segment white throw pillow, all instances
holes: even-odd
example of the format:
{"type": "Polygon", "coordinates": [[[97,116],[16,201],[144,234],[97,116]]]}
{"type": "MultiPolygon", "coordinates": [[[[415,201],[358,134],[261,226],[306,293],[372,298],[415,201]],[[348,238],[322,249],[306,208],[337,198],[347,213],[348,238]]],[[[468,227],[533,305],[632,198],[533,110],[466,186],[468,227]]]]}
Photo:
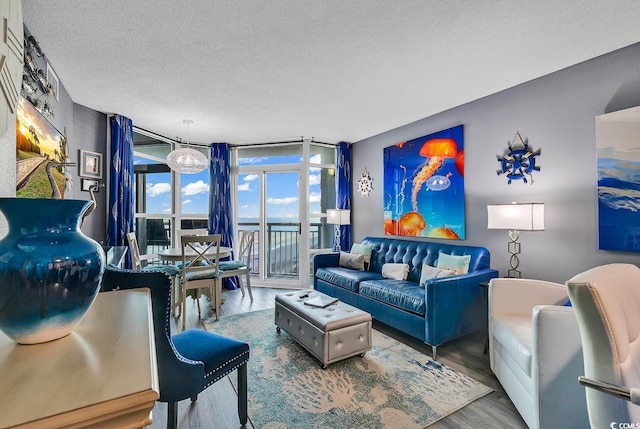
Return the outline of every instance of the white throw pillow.
{"type": "Polygon", "coordinates": [[[365,268],[364,263],[364,254],[352,254],[344,252],[340,252],[339,261],[339,266],[342,267],[364,271],[365,268]]]}
{"type": "Polygon", "coordinates": [[[364,254],[365,271],[369,269],[372,251],[372,245],[366,245],[358,243],[353,243],[351,250],[351,254],[364,254]]]}
{"type": "Polygon", "coordinates": [[[402,280],[406,280],[409,270],[409,265],[400,263],[385,263],[382,268],[382,273],[383,277],[391,279],[402,280]]]}
{"type": "Polygon", "coordinates": [[[429,265],[423,263],[421,269],[420,286],[424,288],[426,281],[435,278],[440,278],[450,276],[455,274],[455,270],[440,268],[433,267],[429,265]]]}

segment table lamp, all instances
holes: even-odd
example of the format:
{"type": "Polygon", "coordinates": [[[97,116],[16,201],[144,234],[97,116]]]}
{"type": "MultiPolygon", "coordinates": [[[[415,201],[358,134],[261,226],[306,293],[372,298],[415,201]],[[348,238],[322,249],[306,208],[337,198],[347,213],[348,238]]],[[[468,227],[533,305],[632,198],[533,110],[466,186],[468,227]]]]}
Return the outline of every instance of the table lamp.
{"type": "Polygon", "coordinates": [[[327,224],[335,224],[335,247],[338,252],[342,251],[341,250],[341,245],[340,244],[341,236],[340,225],[350,225],[350,209],[327,209],[327,224]]]}
{"type": "Polygon", "coordinates": [[[512,203],[510,204],[503,204],[487,205],[488,223],[487,229],[505,229],[509,230],[508,252],[511,254],[510,259],[510,269],[508,270],[507,277],[521,278],[521,272],[518,268],[519,264],[518,256],[522,247],[518,241],[520,231],[539,231],[544,230],[544,203],[512,203]]]}

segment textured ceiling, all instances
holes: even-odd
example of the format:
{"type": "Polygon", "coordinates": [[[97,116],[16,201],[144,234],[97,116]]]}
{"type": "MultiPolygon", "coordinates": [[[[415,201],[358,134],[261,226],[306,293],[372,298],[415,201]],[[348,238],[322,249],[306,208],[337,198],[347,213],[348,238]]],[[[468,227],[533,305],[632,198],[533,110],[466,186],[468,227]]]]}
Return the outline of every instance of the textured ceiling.
{"type": "Polygon", "coordinates": [[[279,139],[298,136],[326,141],[357,141],[640,41],[640,2],[636,0],[506,0],[502,1],[434,0],[288,0],[182,0],[83,0],[23,0],[23,17],[74,102],[105,113],[117,113],[130,117],[135,125],[171,138],[187,136],[183,119],[193,119],[189,134],[192,141],[206,143],[279,139]]]}

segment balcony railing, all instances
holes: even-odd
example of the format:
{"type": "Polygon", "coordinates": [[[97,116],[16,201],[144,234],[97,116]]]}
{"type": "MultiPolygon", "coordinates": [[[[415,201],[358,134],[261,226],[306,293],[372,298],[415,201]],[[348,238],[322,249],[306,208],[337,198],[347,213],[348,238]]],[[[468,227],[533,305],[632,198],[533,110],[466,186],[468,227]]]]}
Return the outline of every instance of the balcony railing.
{"type": "MultiPolygon", "coordinates": [[[[300,224],[296,223],[272,222],[267,224],[266,237],[267,242],[266,251],[266,265],[267,269],[266,278],[297,278],[299,274],[299,262],[298,258],[300,253],[299,232],[300,224]]],[[[256,236],[254,242],[254,260],[251,271],[252,274],[259,275],[259,261],[258,250],[260,245],[258,232],[259,224],[243,222],[238,225],[239,230],[252,230],[256,232],[256,236]]],[[[319,249],[322,243],[323,233],[322,228],[323,224],[319,223],[314,223],[310,225],[309,237],[310,249],[319,249]]]]}
{"type": "MultiPolygon", "coordinates": [[[[299,256],[300,252],[299,231],[299,223],[272,222],[267,224],[266,233],[267,244],[266,249],[266,278],[297,278],[299,274],[299,256]]],[[[164,234],[152,233],[147,226],[147,239],[139,237],[140,248],[145,250],[144,254],[151,255],[161,250],[171,247],[171,242],[169,220],[164,218],[163,226],[164,234]]],[[[328,225],[320,223],[314,223],[310,225],[309,236],[310,250],[315,250],[330,247],[333,234],[323,231],[328,225]]],[[[241,222],[238,226],[238,230],[246,230],[255,231],[253,255],[251,270],[252,275],[259,276],[261,265],[259,259],[260,238],[258,232],[259,226],[258,222],[241,222]]],[[[198,220],[198,223],[192,222],[188,225],[182,225],[184,229],[192,229],[206,228],[206,221],[198,220]]],[[[148,258],[147,264],[162,263],[157,258],[148,258]]]]}

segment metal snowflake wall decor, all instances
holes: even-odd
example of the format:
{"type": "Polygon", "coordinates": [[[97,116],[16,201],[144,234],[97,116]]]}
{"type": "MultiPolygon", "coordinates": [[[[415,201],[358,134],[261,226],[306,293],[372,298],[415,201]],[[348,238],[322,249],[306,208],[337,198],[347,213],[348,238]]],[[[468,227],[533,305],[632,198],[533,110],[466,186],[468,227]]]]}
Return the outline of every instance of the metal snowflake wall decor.
{"type": "Polygon", "coordinates": [[[358,181],[358,191],[362,197],[368,196],[373,189],[372,183],[373,181],[365,167],[360,179],[358,181]]]}
{"type": "Polygon", "coordinates": [[[523,141],[518,131],[516,134],[512,142],[508,143],[508,148],[502,156],[498,155],[497,158],[501,165],[501,169],[497,170],[497,175],[505,175],[508,179],[508,185],[514,180],[523,180],[523,182],[533,184],[532,171],[540,171],[540,167],[536,165],[536,157],[541,154],[541,149],[532,151],[528,143],[528,138],[523,141]]]}

